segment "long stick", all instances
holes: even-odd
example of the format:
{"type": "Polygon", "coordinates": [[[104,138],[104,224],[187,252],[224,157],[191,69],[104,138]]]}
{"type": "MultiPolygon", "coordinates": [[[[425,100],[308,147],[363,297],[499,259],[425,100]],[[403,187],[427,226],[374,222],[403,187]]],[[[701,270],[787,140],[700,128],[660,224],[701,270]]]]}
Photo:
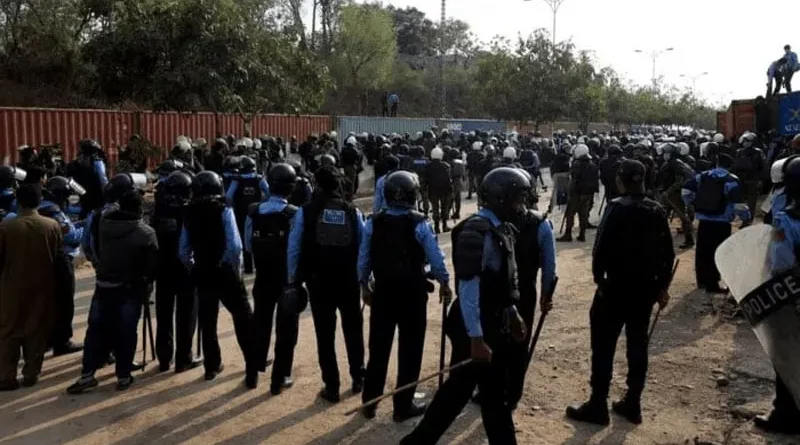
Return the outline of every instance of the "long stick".
{"type": "MultiPolygon", "coordinates": [[[[535,332],[533,336],[530,344],[528,348],[527,359],[525,363],[525,372],[527,373],[529,366],[534,354],[535,348],[538,342],[546,315],[548,314],[542,311],[535,332]]],[[[554,279],[550,289],[548,293],[548,298],[552,300],[559,278],[556,276],[554,279]]]]}
{"type": "MultiPolygon", "coordinates": [[[[142,319],[142,334],[143,350],[142,369],[143,373],[146,368],[147,362],[147,318],[142,319]]],[[[148,308],[149,302],[147,298],[144,299],[144,310],[145,316],[148,312],[148,308]]]]}
{"type": "MultiPolygon", "coordinates": [[[[663,308],[659,306],[654,319],[651,325],[648,333],[647,342],[647,346],[649,346],[650,341],[652,337],[654,330],[658,321],[663,308]]],[[[680,263],[680,259],[676,258],[674,263],[669,282],[664,292],[668,292],[670,286],[675,276],[678,266],[680,263]]]]}
{"type": "Polygon", "coordinates": [[[601,216],[604,205],[606,201],[606,194],[605,192],[601,201],[601,204],[598,211],[598,216],[601,216]]]}
{"type": "Polygon", "coordinates": [[[374,405],[401,392],[411,389],[424,382],[435,378],[441,374],[448,373],[471,363],[473,359],[467,359],[454,365],[446,368],[441,371],[431,374],[422,378],[415,382],[413,382],[398,388],[391,392],[371,400],[363,404],[344,413],[344,415],[348,416],[353,414],[364,408],[374,405]]]}
{"type": "Polygon", "coordinates": [[[446,342],[446,337],[445,326],[448,310],[447,305],[443,301],[442,310],[442,320],[440,342],[440,352],[439,373],[438,386],[440,389],[443,384],[444,380],[444,375],[443,371],[445,366],[446,342]]]}

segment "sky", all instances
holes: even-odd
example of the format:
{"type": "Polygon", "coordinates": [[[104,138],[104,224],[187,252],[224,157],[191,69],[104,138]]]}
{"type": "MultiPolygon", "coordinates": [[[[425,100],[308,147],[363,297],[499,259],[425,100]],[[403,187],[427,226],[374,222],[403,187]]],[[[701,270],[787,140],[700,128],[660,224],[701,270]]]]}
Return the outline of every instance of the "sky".
{"type": "MultiPolygon", "coordinates": [[[[766,72],[771,62],[783,56],[783,46],[790,43],[796,52],[800,52],[800,0],[565,0],[557,13],[557,40],[572,39],[578,49],[594,51],[596,65],[613,67],[620,75],[639,84],[651,84],[652,62],[651,51],[671,47],[675,49],[657,58],[656,76],[664,76],[665,81],[680,88],[692,88],[692,80],[681,75],[692,76],[709,72],[695,81],[697,93],[715,105],[727,104],[734,99],[749,99],[766,93],[766,72]],[[634,53],[637,48],[649,54],[634,53]],[[759,24],[771,24],[767,29],[759,24]]],[[[519,34],[526,35],[539,27],[552,31],[552,11],[543,0],[447,0],[447,16],[467,22],[480,41],[488,41],[497,34],[515,39],[519,34]]],[[[441,14],[441,0],[383,0],[398,7],[412,6],[422,11],[433,20],[438,20],[441,14]]],[[[800,89],[800,72],[795,77],[796,89],[800,89]]]]}

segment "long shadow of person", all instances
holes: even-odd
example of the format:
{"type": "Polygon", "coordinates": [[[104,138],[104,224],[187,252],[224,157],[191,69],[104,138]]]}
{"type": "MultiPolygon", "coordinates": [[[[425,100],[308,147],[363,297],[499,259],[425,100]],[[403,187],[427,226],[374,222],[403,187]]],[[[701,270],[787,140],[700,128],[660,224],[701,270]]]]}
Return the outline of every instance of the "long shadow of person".
{"type": "Polygon", "coordinates": [[[606,427],[580,422],[569,419],[565,419],[566,422],[572,425],[575,429],[573,436],[560,444],[562,445],[586,445],[595,437],[600,435],[606,433],[599,443],[612,445],[619,445],[624,443],[627,436],[637,426],[618,418],[616,419],[612,418],[612,423],[610,431],[606,431],[606,427]]]}

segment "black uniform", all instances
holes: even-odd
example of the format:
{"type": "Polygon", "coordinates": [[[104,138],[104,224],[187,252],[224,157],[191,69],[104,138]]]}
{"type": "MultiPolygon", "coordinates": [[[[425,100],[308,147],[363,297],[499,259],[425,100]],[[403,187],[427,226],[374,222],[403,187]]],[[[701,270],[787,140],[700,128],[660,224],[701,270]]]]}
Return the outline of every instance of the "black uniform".
{"type": "MultiPolygon", "coordinates": [[[[519,296],[512,230],[507,224],[495,228],[487,218],[476,215],[467,219],[453,229],[453,260],[457,280],[470,280],[476,276],[480,277],[479,301],[481,326],[484,340],[492,350],[491,363],[474,363],[452,371],[444,384],[435,395],[424,418],[412,433],[403,439],[401,444],[414,445],[435,444],[461,412],[470,399],[476,386],[482,395],[481,412],[489,444],[516,444],[515,431],[511,409],[508,403],[508,370],[518,349],[508,336],[507,319],[504,315],[507,310],[519,302],[519,296]],[[482,267],[484,248],[487,237],[500,258],[500,267],[497,271],[482,267]]],[[[452,345],[451,366],[461,362],[471,357],[470,341],[463,318],[459,299],[452,304],[444,327],[452,345]]]]}
{"type": "Polygon", "coordinates": [[[638,402],[644,388],[648,363],[647,346],[647,332],[653,305],[669,285],[674,255],[672,240],[665,210],[659,204],[643,195],[625,195],[610,202],[599,228],[593,251],[592,273],[598,286],[590,313],[592,357],[592,399],[606,401],[612,376],[612,367],[617,340],[624,325],[626,331],[628,364],[629,368],[627,380],[628,396],[638,402]]]}
{"type": "Polygon", "coordinates": [[[733,167],[730,170],[740,179],[742,186],[744,199],[755,218],[756,206],[760,189],[760,181],[765,170],[765,157],[762,151],[755,147],[741,148],[736,154],[733,167]]]}
{"type": "Polygon", "coordinates": [[[468,195],[467,199],[471,199],[473,192],[476,192],[480,182],[480,177],[479,171],[481,162],[485,159],[485,153],[479,150],[471,150],[467,156],[467,163],[469,178],[468,191],[468,195]]]}
{"type": "Polygon", "coordinates": [[[574,225],[574,218],[577,212],[579,220],[580,233],[577,240],[581,241],[584,240],[586,231],[589,225],[589,216],[590,208],[593,202],[594,194],[599,190],[599,172],[597,167],[591,159],[587,157],[583,157],[574,161],[571,167],[570,174],[570,179],[569,200],[565,214],[566,222],[563,240],[571,240],[571,232],[574,225]]]}
{"type": "Polygon", "coordinates": [[[460,219],[462,194],[465,182],[468,178],[467,165],[462,159],[454,159],[449,162],[451,169],[451,175],[453,186],[453,219],[460,219]]]}
{"type": "Polygon", "coordinates": [[[431,160],[425,167],[423,173],[424,179],[423,183],[427,185],[428,189],[428,197],[431,203],[435,230],[438,234],[442,227],[445,231],[449,231],[447,224],[449,217],[453,187],[450,166],[445,162],[441,160],[431,160]]]}
{"type": "Polygon", "coordinates": [[[302,208],[303,226],[302,249],[300,264],[300,278],[307,283],[310,295],[310,302],[316,335],[319,362],[326,391],[332,394],[338,394],[340,387],[340,377],[335,348],[337,309],[340,313],[349,366],[349,372],[355,387],[360,387],[364,374],[363,316],[360,307],[360,295],[357,270],[358,253],[362,224],[359,213],[353,204],[346,201],[340,196],[323,192],[314,200],[302,208]]]}
{"type": "MultiPolygon", "coordinates": [[[[233,196],[233,208],[238,229],[244,243],[245,223],[248,214],[248,210],[252,204],[261,202],[264,197],[260,186],[263,176],[256,174],[245,177],[240,177],[236,179],[238,186],[233,196]]],[[[244,272],[248,274],[253,274],[253,260],[252,255],[248,252],[243,252],[244,272]]]]}
{"type": "Polygon", "coordinates": [[[193,361],[192,340],[197,325],[198,309],[197,300],[191,276],[181,263],[178,253],[180,236],[185,209],[183,203],[168,195],[160,186],[155,192],[155,208],[150,224],[156,232],[159,248],[159,265],[156,275],[156,318],[157,322],[156,345],[156,353],[162,368],[168,368],[174,357],[177,370],[189,365],[193,361]]]}
{"type": "Polygon", "coordinates": [[[600,171],[600,179],[604,187],[604,195],[607,202],[609,202],[618,197],[620,193],[617,187],[616,180],[617,171],[622,161],[622,158],[618,156],[610,156],[600,161],[599,165],[600,171]]]}
{"type": "Polygon", "coordinates": [[[276,321],[276,333],[275,356],[272,372],[271,388],[277,393],[284,384],[284,379],[291,376],[295,346],[297,341],[299,325],[299,314],[285,310],[282,305],[278,304],[286,285],[287,275],[287,248],[291,222],[298,208],[289,204],[279,212],[259,213],[259,203],[253,203],[248,211],[252,224],[252,250],[256,271],[256,278],[253,288],[254,310],[253,333],[253,366],[261,372],[265,372],[272,328],[273,317],[276,321]]]}

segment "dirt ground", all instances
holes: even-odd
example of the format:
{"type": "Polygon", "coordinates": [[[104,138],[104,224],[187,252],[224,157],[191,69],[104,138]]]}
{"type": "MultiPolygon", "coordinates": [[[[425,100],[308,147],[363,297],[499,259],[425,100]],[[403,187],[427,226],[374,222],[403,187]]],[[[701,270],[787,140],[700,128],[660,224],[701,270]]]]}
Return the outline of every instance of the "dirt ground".
{"type": "MultiPolygon", "coordinates": [[[[733,308],[716,296],[712,313],[709,296],[694,289],[694,251],[679,252],[681,263],[672,287],[673,300],[662,315],[651,345],[650,375],[644,399],[644,424],[636,427],[615,416],[607,429],[567,421],[563,415],[566,404],[587,399],[590,359],[588,314],[594,290],[590,270],[593,231],[586,243],[558,244],[558,274],[561,278],[553,312],[548,316],[527,380],[525,395],[515,415],[519,444],[693,444],[697,440],[723,444],[799,444],[798,439],[761,434],[747,418],[770,407],[773,375],[766,357],[744,319],[732,318],[733,308]]],[[[321,382],[310,312],[303,313],[293,372],[295,386],[278,397],[269,396],[266,377],[257,391],[248,391],[243,387],[244,368],[229,315],[223,309],[218,325],[226,370],[213,383],[204,382],[201,368],[179,375],[156,372],[157,364],[149,364],[145,372],[136,374],[136,383],[128,392],[116,393],[112,366],[98,372],[101,386],[91,393],[79,396],[67,396],[65,389],[80,373],[80,355],[46,359],[41,382],[34,388],[0,394],[0,444],[111,444],[115,445],[240,444],[342,444],[381,445],[395,443],[414,427],[414,421],[396,425],[391,418],[391,401],[381,404],[376,420],[368,421],[359,415],[346,416],[342,413],[359,404],[361,398],[345,392],[341,404],[331,405],[316,398],[321,382]]],[[[441,444],[486,444],[478,407],[469,405],[450,429],[441,444]]],[[[428,303],[428,321],[423,375],[437,370],[441,313],[435,293],[428,303]]],[[[76,295],[75,339],[83,340],[93,284],[91,269],[82,269],[76,295]]],[[[623,393],[626,369],[623,338],[618,347],[612,394],[613,398],[623,393]]],[[[340,370],[347,369],[344,346],[339,332],[337,342],[340,370]]],[[[435,390],[435,379],[419,389],[430,397],[435,390]]],[[[439,242],[449,258],[450,236],[442,236],[439,242]]],[[[465,201],[464,216],[475,209],[474,201],[465,201]]],[[[396,362],[393,356],[388,382],[394,381],[396,362]]],[[[561,222],[561,212],[551,215],[557,228],[561,222]]],[[[342,387],[351,385],[344,370],[342,387]]],[[[597,222],[598,199],[591,220],[597,222]]]]}

